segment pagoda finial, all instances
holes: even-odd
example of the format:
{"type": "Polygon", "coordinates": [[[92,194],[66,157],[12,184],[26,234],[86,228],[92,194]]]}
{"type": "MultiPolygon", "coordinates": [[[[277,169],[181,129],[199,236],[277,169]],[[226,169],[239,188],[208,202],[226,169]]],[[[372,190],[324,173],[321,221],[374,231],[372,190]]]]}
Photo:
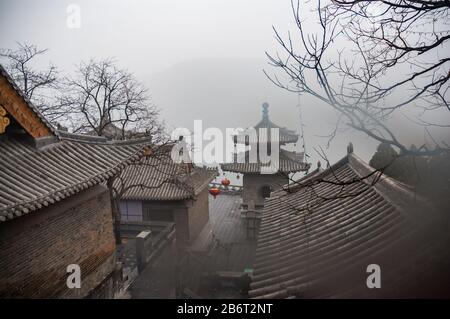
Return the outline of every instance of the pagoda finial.
{"type": "Polygon", "coordinates": [[[269,110],[268,112],[269,104],[266,102],[265,101],[262,105],[263,112],[262,110],[263,119],[264,121],[268,121],[269,119],[269,110]]]}
{"type": "Polygon", "coordinates": [[[350,142],[347,147],[347,153],[349,154],[353,153],[353,146],[352,142],[350,142]]]}

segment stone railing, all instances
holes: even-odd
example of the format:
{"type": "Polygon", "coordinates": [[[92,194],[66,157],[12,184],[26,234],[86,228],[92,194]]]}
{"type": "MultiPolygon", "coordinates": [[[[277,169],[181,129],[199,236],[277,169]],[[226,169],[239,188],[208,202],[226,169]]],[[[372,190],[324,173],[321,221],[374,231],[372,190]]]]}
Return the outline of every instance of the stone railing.
{"type": "Polygon", "coordinates": [[[141,232],[146,230],[150,230],[154,235],[163,231],[168,227],[172,227],[170,226],[174,224],[170,222],[156,221],[121,221],[120,229],[121,231],[121,236],[124,238],[134,238],[141,232]]]}
{"type": "Polygon", "coordinates": [[[145,267],[153,262],[166,247],[171,244],[175,238],[175,228],[173,222],[129,221],[121,221],[121,236],[124,242],[119,249],[124,262],[122,265],[122,292],[124,293],[145,267]]]}
{"type": "Polygon", "coordinates": [[[159,254],[163,250],[165,246],[171,243],[174,238],[175,234],[174,224],[172,223],[162,231],[153,236],[152,230],[145,230],[139,233],[136,237],[136,254],[138,271],[139,273],[144,269],[146,265],[152,262],[159,254]]]}

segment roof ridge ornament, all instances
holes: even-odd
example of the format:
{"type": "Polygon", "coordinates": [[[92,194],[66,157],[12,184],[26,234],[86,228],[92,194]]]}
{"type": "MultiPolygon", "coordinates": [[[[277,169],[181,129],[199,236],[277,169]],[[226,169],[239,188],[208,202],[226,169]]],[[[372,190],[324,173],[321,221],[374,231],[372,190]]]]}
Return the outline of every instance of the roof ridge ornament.
{"type": "Polygon", "coordinates": [[[352,142],[350,142],[347,147],[347,154],[349,154],[353,153],[354,150],[352,142]]]}
{"type": "Polygon", "coordinates": [[[5,132],[6,128],[10,123],[10,119],[5,115],[7,115],[7,111],[5,109],[1,104],[0,106],[0,134],[6,133],[5,132]]]}

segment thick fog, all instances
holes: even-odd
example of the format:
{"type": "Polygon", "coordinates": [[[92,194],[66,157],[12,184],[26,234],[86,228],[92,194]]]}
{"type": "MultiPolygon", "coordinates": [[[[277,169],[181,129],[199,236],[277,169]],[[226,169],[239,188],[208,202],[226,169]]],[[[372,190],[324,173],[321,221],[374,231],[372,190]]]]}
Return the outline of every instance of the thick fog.
{"type": "MultiPolygon", "coordinates": [[[[275,86],[264,76],[263,69],[273,71],[265,56],[265,51],[274,53],[277,49],[272,26],[284,33],[295,28],[290,7],[290,0],[226,1],[209,0],[193,1],[174,0],[146,1],[131,0],[123,1],[100,0],[94,1],[32,1],[2,0],[0,6],[0,48],[14,48],[16,41],[32,43],[42,48],[48,48],[49,52],[37,61],[37,66],[45,67],[50,61],[60,68],[62,74],[69,74],[82,59],[114,57],[120,66],[132,71],[139,80],[146,85],[152,97],[152,102],[161,109],[161,116],[170,128],[181,127],[193,128],[193,120],[202,119],[204,127],[214,126],[219,128],[252,126],[261,119],[261,104],[266,101],[270,104],[269,117],[278,125],[299,130],[299,110],[296,106],[298,97],[275,86]],[[81,28],[69,28],[66,22],[68,16],[67,9],[71,3],[80,7],[81,28]]],[[[347,143],[353,141],[355,153],[364,159],[369,160],[378,143],[360,133],[349,130],[339,133],[327,150],[328,140],[325,136],[331,133],[337,120],[337,113],[311,96],[301,96],[300,101],[305,128],[306,149],[314,168],[319,157],[313,148],[323,147],[332,163],[345,155],[347,143]]],[[[392,123],[404,144],[428,142],[423,129],[411,124],[401,113],[392,123]]],[[[439,140],[448,139],[448,129],[437,132],[439,140]]],[[[300,142],[296,149],[302,151],[300,142]]]]}

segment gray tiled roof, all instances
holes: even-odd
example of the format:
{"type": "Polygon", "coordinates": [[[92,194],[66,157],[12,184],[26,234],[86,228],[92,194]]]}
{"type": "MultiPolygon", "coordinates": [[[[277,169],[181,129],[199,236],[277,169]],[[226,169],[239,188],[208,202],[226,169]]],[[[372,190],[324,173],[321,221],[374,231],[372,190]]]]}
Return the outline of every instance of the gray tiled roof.
{"type": "MultiPolygon", "coordinates": [[[[279,169],[278,171],[284,173],[289,173],[309,170],[310,164],[303,162],[303,153],[296,153],[287,151],[283,149],[280,149],[278,165],[279,169]]],[[[246,159],[244,163],[235,162],[233,163],[227,163],[221,164],[222,170],[232,172],[252,174],[252,173],[256,174],[261,173],[262,167],[267,166],[259,162],[255,163],[249,163],[249,158],[246,154],[246,159]]],[[[238,159],[240,156],[238,154],[238,159]]]]}
{"type": "Polygon", "coordinates": [[[91,138],[63,133],[57,142],[41,148],[36,148],[24,139],[7,136],[0,136],[0,160],[2,167],[0,171],[0,221],[8,220],[31,212],[59,201],[94,185],[105,182],[108,178],[116,174],[128,164],[140,158],[143,151],[143,146],[150,142],[145,139],[127,142],[107,142],[99,138],[91,138]]]}
{"type": "MultiPolygon", "coordinates": [[[[425,219],[416,219],[417,223],[412,222],[418,215],[409,209],[404,209],[408,202],[413,206],[420,206],[426,202],[421,199],[414,199],[414,195],[406,186],[384,176],[374,187],[370,185],[371,178],[361,182],[360,178],[373,170],[353,154],[349,155],[323,172],[301,180],[302,185],[272,193],[271,198],[266,201],[263,213],[250,292],[250,297],[265,298],[310,297],[334,297],[338,296],[355,297],[371,296],[366,286],[366,266],[373,262],[382,264],[385,288],[379,290],[382,297],[400,289],[399,278],[403,272],[399,270],[402,265],[407,269],[412,257],[416,255],[416,249],[420,251],[419,244],[406,245],[406,238],[413,238],[414,225],[425,223],[425,219]],[[336,182],[351,182],[344,187],[336,182]],[[388,284],[395,288],[389,291],[388,284]]],[[[410,282],[415,277],[407,277],[403,282],[410,282]]]]}
{"type": "Polygon", "coordinates": [[[203,189],[208,186],[209,182],[215,178],[217,173],[217,169],[210,169],[192,166],[190,170],[187,169],[187,164],[175,164],[170,157],[163,154],[150,158],[144,158],[140,161],[129,166],[122,172],[121,177],[123,184],[120,184],[121,180],[117,179],[116,186],[120,189],[126,190],[122,196],[122,199],[131,200],[179,200],[193,198],[203,189]]]}

